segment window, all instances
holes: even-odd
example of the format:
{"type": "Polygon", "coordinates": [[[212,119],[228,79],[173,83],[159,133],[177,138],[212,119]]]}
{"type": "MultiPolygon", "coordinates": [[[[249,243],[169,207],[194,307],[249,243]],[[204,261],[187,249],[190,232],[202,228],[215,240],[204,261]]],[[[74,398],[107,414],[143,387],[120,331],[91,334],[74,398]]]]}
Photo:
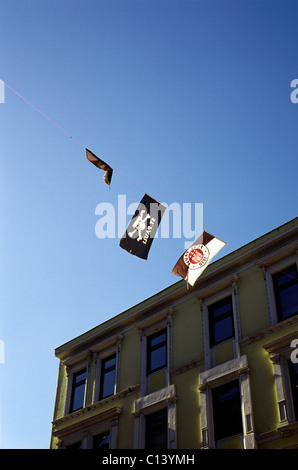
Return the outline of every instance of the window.
{"type": "Polygon", "coordinates": [[[115,386],[116,364],[116,354],[112,355],[102,360],[101,378],[100,387],[100,399],[107,397],[115,393],[115,386]]]}
{"type": "Polygon", "coordinates": [[[221,342],[234,336],[233,312],[232,303],[232,297],[230,296],[226,298],[219,301],[208,307],[209,317],[210,344],[211,347],[221,342]]]}
{"type": "Polygon", "coordinates": [[[295,264],[274,275],[273,276],[273,281],[275,296],[278,319],[280,321],[292,316],[298,314],[298,281],[297,268],[295,264]]]}
{"type": "Polygon", "coordinates": [[[214,430],[215,441],[239,434],[243,432],[242,424],[241,407],[239,387],[239,381],[236,380],[212,389],[213,408],[214,430]]]}
{"type": "Polygon", "coordinates": [[[134,449],[154,448],[159,449],[177,449],[177,443],[176,398],[176,389],[174,383],[169,386],[155,391],[145,396],[139,398],[135,400],[134,423],[134,449]]]}
{"type": "Polygon", "coordinates": [[[79,442],[76,442],[72,444],[67,445],[65,448],[68,449],[74,449],[74,450],[78,449],[82,449],[82,441],[77,441],[79,442]]]}
{"type": "Polygon", "coordinates": [[[167,423],[167,408],[159,411],[152,414],[146,416],[146,449],[167,449],[167,430],[168,426],[167,423]]]}
{"type": "Polygon", "coordinates": [[[104,432],[106,433],[103,433],[93,436],[93,449],[96,449],[105,450],[109,449],[110,437],[110,433],[108,432],[104,432]]]}
{"type": "Polygon", "coordinates": [[[158,370],[164,367],[166,367],[167,363],[167,330],[165,329],[152,335],[147,337],[147,374],[158,370]]]}
{"type": "Polygon", "coordinates": [[[291,387],[293,403],[295,418],[297,422],[298,420],[298,363],[294,363],[291,361],[288,362],[291,387]]]}
{"type": "Polygon", "coordinates": [[[84,405],[85,394],[86,382],[87,369],[85,369],[73,374],[73,376],[72,389],[70,407],[69,411],[70,413],[79,409],[83,407],[84,405]]]}

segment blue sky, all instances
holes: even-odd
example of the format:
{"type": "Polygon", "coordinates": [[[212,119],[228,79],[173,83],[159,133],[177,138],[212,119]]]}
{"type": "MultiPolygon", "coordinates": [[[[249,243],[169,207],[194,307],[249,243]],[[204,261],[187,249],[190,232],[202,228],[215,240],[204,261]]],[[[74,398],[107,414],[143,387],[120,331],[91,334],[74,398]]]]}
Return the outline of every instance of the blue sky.
{"type": "Polygon", "coordinates": [[[0,448],[49,448],[58,366],[54,353],[55,348],[179,280],[170,272],[184,249],[184,238],[154,239],[147,261],[134,257],[119,247],[119,239],[99,239],[94,232],[99,216],[94,212],[99,203],[112,203],[117,210],[118,195],[126,195],[127,204],[140,201],[145,191],[163,203],[203,203],[204,229],[229,243],[216,258],[221,257],[297,216],[297,151],[298,105],[291,102],[291,81],[298,78],[298,3],[290,0],[85,0],[0,0],[1,79],[66,131],[59,129],[6,86],[5,102],[0,104],[0,254],[1,258],[0,281],[1,302],[0,339],[5,343],[5,362],[0,365],[0,448]],[[87,161],[83,146],[90,149],[115,169],[110,191],[103,182],[103,174],[87,161]]]}

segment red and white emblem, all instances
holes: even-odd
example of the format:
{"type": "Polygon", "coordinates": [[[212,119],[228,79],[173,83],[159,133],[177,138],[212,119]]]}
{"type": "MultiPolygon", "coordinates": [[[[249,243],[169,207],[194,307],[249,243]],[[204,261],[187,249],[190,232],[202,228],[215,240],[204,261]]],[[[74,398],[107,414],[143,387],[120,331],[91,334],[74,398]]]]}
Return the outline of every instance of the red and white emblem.
{"type": "Polygon", "coordinates": [[[202,267],[208,262],[209,256],[209,252],[208,248],[204,245],[200,244],[201,245],[194,245],[192,246],[185,252],[184,257],[184,261],[186,265],[187,265],[189,269],[197,269],[202,267]]]}

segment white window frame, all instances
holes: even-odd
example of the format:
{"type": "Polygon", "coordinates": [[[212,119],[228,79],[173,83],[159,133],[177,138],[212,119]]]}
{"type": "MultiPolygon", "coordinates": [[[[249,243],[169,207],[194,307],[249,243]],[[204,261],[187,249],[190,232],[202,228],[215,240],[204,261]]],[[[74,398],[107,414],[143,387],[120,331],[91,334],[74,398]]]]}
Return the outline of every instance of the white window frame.
{"type": "Polygon", "coordinates": [[[218,292],[203,299],[199,299],[201,307],[203,336],[203,344],[205,363],[206,370],[215,366],[215,349],[226,342],[232,342],[233,346],[233,357],[239,357],[240,353],[239,347],[240,331],[238,299],[237,286],[236,281],[238,277],[234,275],[232,285],[218,292]],[[234,337],[228,339],[212,347],[210,345],[209,313],[208,308],[212,305],[228,297],[232,298],[233,319],[234,327],[234,337]]]}
{"type": "Polygon", "coordinates": [[[112,394],[108,397],[100,398],[99,395],[101,383],[101,379],[102,365],[103,360],[115,354],[116,354],[115,382],[114,387],[114,391],[113,396],[119,392],[120,363],[121,341],[123,336],[119,334],[99,343],[91,348],[92,351],[95,357],[95,374],[93,386],[92,399],[92,403],[95,403],[99,401],[111,399],[112,394]]]}
{"type": "Polygon", "coordinates": [[[165,371],[165,387],[167,388],[170,384],[170,371],[172,367],[172,316],[175,310],[168,308],[149,316],[145,320],[138,322],[136,326],[139,330],[141,344],[140,359],[140,386],[141,396],[146,396],[149,392],[150,380],[153,375],[165,371]],[[167,363],[165,367],[151,373],[147,375],[147,337],[164,329],[167,329],[167,363]]]}
{"type": "Polygon", "coordinates": [[[277,428],[278,430],[283,431],[292,424],[296,422],[292,395],[290,378],[289,374],[288,363],[291,359],[291,355],[294,349],[290,346],[294,340],[298,341],[298,331],[287,335],[269,343],[264,344],[263,347],[270,357],[270,359],[273,364],[274,376],[279,414],[279,424],[277,428]]]}
{"type": "Polygon", "coordinates": [[[238,378],[239,380],[241,403],[242,420],[243,428],[243,436],[242,440],[244,448],[249,449],[256,448],[256,443],[253,416],[251,394],[248,363],[246,354],[239,357],[223,363],[211,369],[205,371],[200,374],[200,384],[199,389],[200,393],[201,411],[202,443],[202,448],[216,448],[216,444],[214,435],[212,389],[232,381],[238,378]]]}
{"type": "Polygon", "coordinates": [[[146,416],[147,416],[163,409],[167,408],[168,423],[167,440],[167,449],[176,449],[177,445],[176,426],[177,428],[176,411],[176,398],[175,385],[173,384],[168,387],[161,389],[135,401],[135,411],[133,412],[134,418],[134,449],[145,449],[146,431],[146,416]]]}
{"type": "Polygon", "coordinates": [[[73,385],[73,378],[75,373],[82,371],[80,370],[86,369],[86,383],[85,387],[84,398],[82,408],[85,408],[87,404],[87,401],[90,384],[90,373],[91,355],[88,350],[82,353],[71,357],[65,360],[63,363],[66,367],[67,377],[67,386],[65,403],[64,414],[65,415],[78,412],[79,410],[70,413],[70,405],[72,393],[73,385]]]}
{"type": "Polygon", "coordinates": [[[263,259],[260,261],[262,269],[266,290],[268,310],[269,310],[270,326],[276,325],[277,323],[281,323],[284,321],[291,321],[292,317],[279,321],[277,312],[275,294],[273,282],[273,275],[287,268],[296,263],[297,268],[298,270],[298,250],[296,253],[292,255],[287,257],[280,261],[276,261],[270,259],[270,265],[267,264],[268,260],[266,259],[266,265],[263,259]]]}

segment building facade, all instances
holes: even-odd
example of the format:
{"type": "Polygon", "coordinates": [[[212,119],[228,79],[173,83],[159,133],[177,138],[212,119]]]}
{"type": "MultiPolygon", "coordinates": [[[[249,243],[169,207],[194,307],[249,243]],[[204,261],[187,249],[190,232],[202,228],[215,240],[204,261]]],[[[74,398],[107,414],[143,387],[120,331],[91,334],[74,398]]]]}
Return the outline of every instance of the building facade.
{"type": "Polygon", "coordinates": [[[209,265],[193,288],[187,289],[185,281],[181,280],[150,298],[63,345],[55,350],[59,365],[56,397],[50,448],[154,449],[275,448],[298,448],[298,217],[209,265]]]}

